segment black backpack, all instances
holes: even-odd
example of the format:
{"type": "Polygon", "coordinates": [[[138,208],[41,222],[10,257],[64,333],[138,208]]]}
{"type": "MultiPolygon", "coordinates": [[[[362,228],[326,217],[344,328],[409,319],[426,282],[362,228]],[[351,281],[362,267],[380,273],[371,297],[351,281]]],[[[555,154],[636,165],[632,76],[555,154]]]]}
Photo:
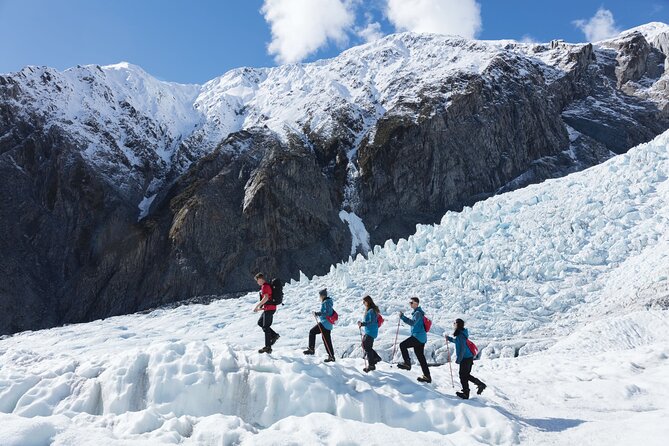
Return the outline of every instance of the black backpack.
{"type": "Polygon", "coordinates": [[[271,304],[274,305],[279,305],[279,304],[283,305],[283,283],[280,278],[275,278],[270,281],[270,285],[272,289],[271,304]]]}

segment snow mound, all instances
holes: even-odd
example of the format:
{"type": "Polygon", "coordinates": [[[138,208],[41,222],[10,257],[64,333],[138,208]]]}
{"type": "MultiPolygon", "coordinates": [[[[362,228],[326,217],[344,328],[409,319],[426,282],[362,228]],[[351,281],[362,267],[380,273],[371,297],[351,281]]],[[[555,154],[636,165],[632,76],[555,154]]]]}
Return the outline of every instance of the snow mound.
{"type": "Polygon", "coordinates": [[[42,438],[53,438],[65,418],[95,420],[93,424],[110,430],[113,435],[123,438],[154,438],[161,441],[182,440],[193,435],[195,424],[219,423],[221,415],[237,421],[231,430],[240,430],[239,438],[263,428],[300,430],[310,414],[320,413],[367,424],[378,423],[405,431],[439,433],[432,439],[466,436],[484,443],[511,444],[517,436],[518,426],[497,409],[480,404],[460,405],[455,397],[427,387],[397,372],[387,371],[372,377],[365,377],[353,360],[344,360],[330,367],[322,367],[309,358],[287,355],[262,356],[239,352],[226,344],[217,344],[218,350],[216,354],[203,342],[160,342],[100,360],[80,362],[73,358],[56,365],[50,360],[48,366],[29,360],[36,357],[25,351],[15,353],[15,358],[22,357],[23,366],[16,366],[15,373],[21,370],[22,378],[15,374],[10,382],[3,378],[0,382],[0,398],[4,410],[23,418],[52,417],[52,422],[26,424],[12,418],[11,438],[38,435],[42,438]]]}

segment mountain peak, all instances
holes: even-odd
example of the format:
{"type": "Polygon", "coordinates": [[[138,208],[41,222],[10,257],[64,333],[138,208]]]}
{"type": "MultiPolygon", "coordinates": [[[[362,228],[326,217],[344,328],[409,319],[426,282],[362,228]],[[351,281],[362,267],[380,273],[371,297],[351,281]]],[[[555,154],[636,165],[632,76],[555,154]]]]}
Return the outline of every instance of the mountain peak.
{"type": "Polygon", "coordinates": [[[102,69],[107,70],[124,70],[129,71],[140,72],[148,75],[145,70],[141,67],[137,65],[130,63],[126,61],[122,61],[115,64],[108,65],[102,66],[102,69]]]}
{"type": "Polygon", "coordinates": [[[620,33],[616,38],[625,37],[635,32],[641,33],[646,39],[649,42],[655,41],[660,35],[665,34],[669,34],[669,25],[665,23],[661,22],[649,22],[649,23],[632,28],[631,28],[620,33]]]}

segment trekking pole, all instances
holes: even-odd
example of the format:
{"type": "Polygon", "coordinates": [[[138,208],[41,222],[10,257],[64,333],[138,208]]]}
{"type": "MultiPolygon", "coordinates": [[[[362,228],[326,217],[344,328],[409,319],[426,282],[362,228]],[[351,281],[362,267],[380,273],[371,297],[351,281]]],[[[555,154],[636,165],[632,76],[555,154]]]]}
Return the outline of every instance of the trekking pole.
{"type": "Polygon", "coordinates": [[[364,343],[362,331],[360,326],[359,328],[361,340],[361,346],[363,350],[363,357],[365,364],[365,368],[368,368],[366,354],[366,352],[364,348],[364,343]]]}
{"type": "Polygon", "coordinates": [[[453,389],[454,387],[454,383],[452,370],[451,359],[450,351],[449,347],[449,343],[448,339],[446,339],[447,355],[449,365],[451,380],[453,389]]]}
{"type": "Polygon", "coordinates": [[[330,352],[330,350],[326,341],[324,335],[320,322],[319,322],[317,317],[314,313],[314,317],[316,321],[320,331],[321,332],[322,340],[326,350],[328,353],[330,357],[334,358],[334,356],[333,352],[330,352]]]}
{"type": "Polygon", "coordinates": [[[391,357],[391,368],[392,366],[392,362],[394,359],[395,354],[396,350],[397,341],[400,325],[401,319],[402,318],[398,319],[398,323],[397,328],[396,335],[394,343],[393,350],[391,357]]]}

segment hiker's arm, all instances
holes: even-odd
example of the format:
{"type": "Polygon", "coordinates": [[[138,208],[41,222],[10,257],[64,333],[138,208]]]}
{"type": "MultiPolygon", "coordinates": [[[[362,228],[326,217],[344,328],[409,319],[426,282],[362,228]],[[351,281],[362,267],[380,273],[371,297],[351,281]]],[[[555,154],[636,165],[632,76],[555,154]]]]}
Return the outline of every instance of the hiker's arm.
{"type": "Polygon", "coordinates": [[[324,301],[321,305],[320,311],[314,312],[315,315],[319,317],[325,315],[323,316],[328,316],[327,312],[327,308],[325,303],[324,301]]]}
{"type": "Polygon", "coordinates": [[[268,294],[264,294],[262,299],[261,300],[256,306],[254,309],[254,312],[260,311],[264,305],[269,299],[269,295],[268,294]]]}
{"type": "Polygon", "coordinates": [[[416,323],[415,322],[414,320],[407,317],[402,314],[400,317],[401,317],[402,321],[411,326],[412,326],[416,323]]]}

